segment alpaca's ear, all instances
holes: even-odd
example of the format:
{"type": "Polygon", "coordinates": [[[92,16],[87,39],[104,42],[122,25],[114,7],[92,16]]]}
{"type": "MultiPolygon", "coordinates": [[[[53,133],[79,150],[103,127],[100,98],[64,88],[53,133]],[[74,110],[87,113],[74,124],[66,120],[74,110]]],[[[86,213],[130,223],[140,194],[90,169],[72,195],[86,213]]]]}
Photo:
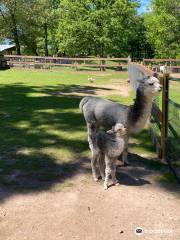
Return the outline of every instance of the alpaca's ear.
{"type": "Polygon", "coordinates": [[[114,133],[112,129],[110,130],[108,130],[107,133],[109,134],[113,134],[114,133]]]}
{"type": "Polygon", "coordinates": [[[108,134],[113,134],[114,132],[114,126],[112,126],[112,129],[107,131],[108,134]]]}

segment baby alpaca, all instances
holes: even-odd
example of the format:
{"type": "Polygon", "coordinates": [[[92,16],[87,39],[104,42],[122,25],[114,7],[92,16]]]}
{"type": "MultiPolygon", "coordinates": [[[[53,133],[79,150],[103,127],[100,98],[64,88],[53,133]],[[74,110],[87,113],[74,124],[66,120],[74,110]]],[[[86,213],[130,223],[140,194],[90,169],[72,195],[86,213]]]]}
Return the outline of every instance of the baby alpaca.
{"type": "MultiPolygon", "coordinates": [[[[120,185],[119,184],[116,178],[116,162],[119,156],[123,151],[125,147],[125,141],[126,129],[123,124],[119,123],[116,124],[116,125],[111,128],[113,129],[106,132],[108,133],[91,131],[93,142],[93,147],[91,148],[92,154],[92,164],[96,165],[96,167],[98,163],[99,170],[101,175],[104,180],[104,189],[108,189],[108,182],[111,174],[113,184],[118,185],[120,185]],[[105,168],[104,170],[104,166],[103,161],[105,164],[105,168]],[[104,174],[105,172],[105,176],[104,178],[104,174]]],[[[94,180],[97,181],[98,179],[97,166],[93,172],[93,168],[92,168],[94,180]]]]}

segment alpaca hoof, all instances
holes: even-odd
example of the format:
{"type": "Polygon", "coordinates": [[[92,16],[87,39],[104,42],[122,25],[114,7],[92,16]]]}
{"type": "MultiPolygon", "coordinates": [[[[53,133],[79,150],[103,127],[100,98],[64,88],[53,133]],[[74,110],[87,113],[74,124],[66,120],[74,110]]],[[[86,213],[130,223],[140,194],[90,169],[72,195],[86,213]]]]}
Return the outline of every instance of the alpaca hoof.
{"type": "Polygon", "coordinates": [[[116,181],[115,186],[119,186],[120,184],[121,183],[117,182],[116,181]]]}
{"type": "Polygon", "coordinates": [[[98,178],[94,177],[94,181],[97,182],[98,182],[98,178]]]}
{"type": "Polygon", "coordinates": [[[108,186],[106,184],[104,187],[104,190],[107,190],[108,188],[108,186]]]}

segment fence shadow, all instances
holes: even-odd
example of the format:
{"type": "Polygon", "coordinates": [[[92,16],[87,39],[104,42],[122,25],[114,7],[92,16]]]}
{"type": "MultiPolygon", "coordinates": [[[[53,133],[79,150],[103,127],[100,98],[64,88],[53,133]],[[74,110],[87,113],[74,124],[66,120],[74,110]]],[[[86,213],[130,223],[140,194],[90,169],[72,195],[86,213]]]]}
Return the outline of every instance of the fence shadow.
{"type": "MultiPolygon", "coordinates": [[[[48,91],[56,91],[58,87],[54,86],[43,88],[35,86],[34,87],[21,84],[7,85],[0,85],[0,99],[1,103],[0,114],[0,139],[1,143],[0,148],[0,202],[14,194],[24,191],[28,192],[41,191],[49,189],[56,183],[63,183],[66,179],[70,179],[81,171],[87,173],[91,171],[89,166],[85,163],[89,160],[82,158],[84,157],[80,154],[88,148],[87,142],[80,138],[72,138],[64,135],[66,131],[69,136],[77,132],[85,134],[85,123],[83,117],[78,108],[80,98],[72,95],[68,96],[59,96],[48,94],[48,91]],[[56,158],[51,152],[51,147],[54,153],[60,149],[62,152],[56,158]],[[65,156],[63,151],[72,153],[72,155],[69,159],[65,156]]],[[[61,86],[63,92],[63,86],[61,86]]]]}

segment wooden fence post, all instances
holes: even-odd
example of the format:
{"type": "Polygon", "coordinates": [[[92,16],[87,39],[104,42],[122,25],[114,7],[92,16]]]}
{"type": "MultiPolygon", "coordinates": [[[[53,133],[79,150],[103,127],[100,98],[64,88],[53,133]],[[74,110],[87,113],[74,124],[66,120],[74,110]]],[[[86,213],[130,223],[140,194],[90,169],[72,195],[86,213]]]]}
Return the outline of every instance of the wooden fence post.
{"type": "Polygon", "coordinates": [[[131,58],[132,57],[128,56],[128,63],[131,63],[132,61],[131,62],[131,58]]]}
{"type": "Polygon", "coordinates": [[[162,80],[163,89],[162,94],[162,116],[161,133],[161,150],[162,150],[161,154],[161,158],[163,162],[165,161],[166,163],[166,148],[168,133],[168,107],[169,89],[169,75],[168,73],[164,73],[160,80],[162,80]]]}

